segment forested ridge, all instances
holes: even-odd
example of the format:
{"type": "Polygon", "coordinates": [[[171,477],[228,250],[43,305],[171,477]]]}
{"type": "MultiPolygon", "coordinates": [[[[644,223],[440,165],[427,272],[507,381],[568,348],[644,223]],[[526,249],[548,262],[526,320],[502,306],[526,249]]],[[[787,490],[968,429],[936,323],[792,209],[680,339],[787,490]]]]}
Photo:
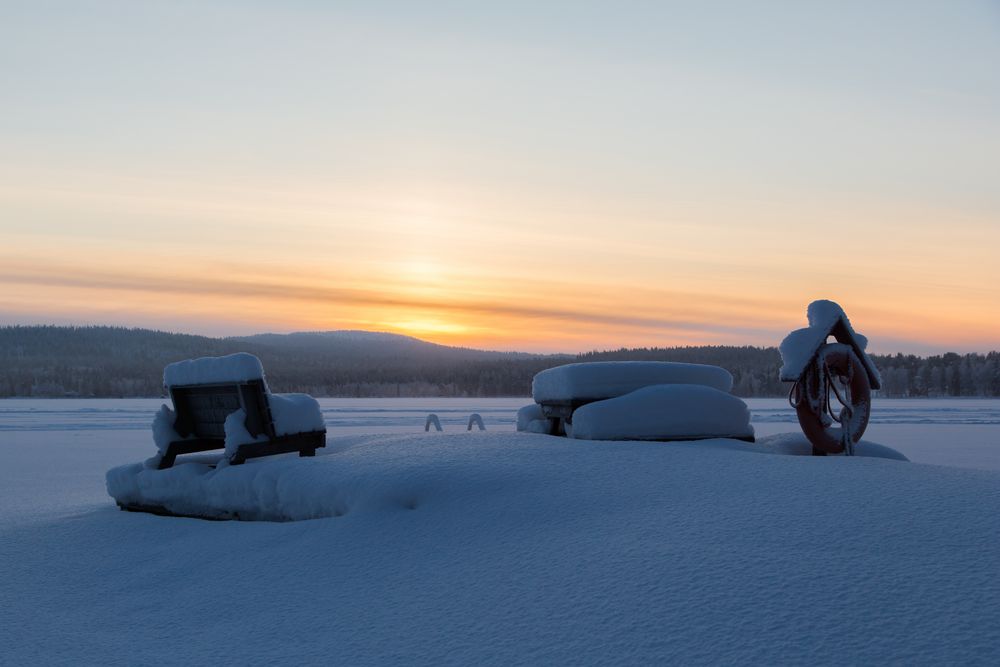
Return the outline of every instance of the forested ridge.
{"type": "MultiPolygon", "coordinates": [[[[726,368],[734,375],[734,394],[745,397],[773,397],[786,395],[789,386],[777,380],[781,363],[776,347],[716,346],[623,349],[572,355],[541,355],[495,352],[444,346],[393,334],[344,331],[220,338],[116,327],[0,326],[0,396],[161,397],[162,369],[168,363],[189,358],[247,351],[261,358],[271,386],[275,391],[303,391],[318,396],[369,397],[449,396],[528,396],[534,374],[546,368],[579,361],[626,360],[657,360],[712,364],[726,368]]],[[[927,357],[900,354],[873,356],[883,376],[884,397],[1000,396],[1000,351],[986,354],[949,354],[927,357]]]]}

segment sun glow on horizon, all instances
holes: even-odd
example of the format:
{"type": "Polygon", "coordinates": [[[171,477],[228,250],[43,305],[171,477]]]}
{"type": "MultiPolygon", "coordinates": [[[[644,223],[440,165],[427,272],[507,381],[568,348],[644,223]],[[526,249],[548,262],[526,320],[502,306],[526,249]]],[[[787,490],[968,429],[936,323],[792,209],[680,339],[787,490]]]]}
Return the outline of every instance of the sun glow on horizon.
{"type": "Polygon", "coordinates": [[[774,4],[735,6],[725,16],[697,7],[650,6],[642,12],[562,11],[557,24],[524,22],[516,8],[485,6],[458,11],[400,6],[390,15],[350,6],[226,6],[203,12],[200,23],[169,3],[123,11],[114,1],[91,12],[0,11],[0,37],[12,55],[0,97],[0,323],[112,323],[216,335],[339,329],[389,330],[447,344],[508,350],[576,352],[598,348],[711,344],[775,345],[788,330],[804,325],[804,306],[815,298],[837,299],[878,351],[981,351],[1000,348],[1000,191],[994,181],[1000,170],[1000,27],[989,12],[940,6],[910,11],[901,23],[898,7],[868,8],[861,22],[855,12],[774,4]],[[797,35],[811,36],[807,55],[797,35]]]}

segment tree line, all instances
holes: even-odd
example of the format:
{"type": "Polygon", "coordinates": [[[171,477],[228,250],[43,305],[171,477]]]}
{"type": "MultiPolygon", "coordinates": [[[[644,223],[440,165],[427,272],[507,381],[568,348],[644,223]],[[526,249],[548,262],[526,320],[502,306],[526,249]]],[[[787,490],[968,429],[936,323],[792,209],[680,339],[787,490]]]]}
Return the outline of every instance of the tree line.
{"type": "MultiPolygon", "coordinates": [[[[728,369],[734,377],[734,394],[744,397],[776,397],[786,395],[789,387],[777,379],[781,363],[776,347],[708,346],[669,348],[632,348],[571,355],[537,355],[480,351],[436,345],[403,336],[357,332],[255,336],[243,338],[216,338],[119,327],[12,327],[0,327],[0,397],[157,397],[163,395],[162,372],[166,364],[187,358],[249,352],[261,358],[273,390],[306,392],[318,396],[357,397],[490,397],[530,395],[533,375],[547,368],[574,362],[625,360],[651,360],[711,364],[728,369]]],[[[873,356],[884,380],[881,395],[889,397],[1000,397],[1000,351],[986,354],[948,354],[926,357],[899,354],[873,356]]]]}

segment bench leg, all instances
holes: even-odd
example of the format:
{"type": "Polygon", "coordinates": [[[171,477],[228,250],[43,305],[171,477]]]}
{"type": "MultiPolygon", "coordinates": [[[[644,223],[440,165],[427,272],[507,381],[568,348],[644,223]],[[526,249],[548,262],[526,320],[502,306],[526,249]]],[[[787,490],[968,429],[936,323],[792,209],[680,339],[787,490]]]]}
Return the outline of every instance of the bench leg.
{"type": "Polygon", "coordinates": [[[166,452],[162,456],[158,464],[157,469],[160,470],[171,468],[174,464],[177,454],[172,445],[168,445],[166,452]]]}
{"type": "Polygon", "coordinates": [[[299,457],[315,457],[315,448],[309,448],[307,449],[303,449],[299,450],[299,457]]]}

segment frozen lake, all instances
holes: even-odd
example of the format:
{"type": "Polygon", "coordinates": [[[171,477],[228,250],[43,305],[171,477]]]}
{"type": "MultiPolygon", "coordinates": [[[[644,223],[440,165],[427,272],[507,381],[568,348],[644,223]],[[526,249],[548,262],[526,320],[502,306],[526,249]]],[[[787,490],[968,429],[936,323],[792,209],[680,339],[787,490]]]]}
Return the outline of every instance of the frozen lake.
{"type": "MultiPolygon", "coordinates": [[[[153,455],[149,424],[161,400],[0,400],[0,664],[307,664],[392,665],[547,664],[993,664],[1000,646],[1000,494],[1000,401],[884,401],[877,404],[870,436],[929,466],[860,457],[852,459],[758,454],[709,443],[588,442],[514,433],[514,412],[526,399],[325,400],[321,401],[332,437],[316,458],[278,457],[211,471],[194,463],[155,473],[162,482],[206,479],[204,499],[247,493],[262,503],[337,504],[333,516],[304,521],[205,521],[120,512],[106,490],[106,471],[153,455]],[[444,435],[422,434],[425,415],[433,410],[444,421],[444,435]],[[488,433],[464,433],[470,412],[483,414],[488,433]]],[[[781,400],[750,401],[759,435],[798,429],[791,411],[781,400]]]]}
{"type": "MultiPolygon", "coordinates": [[[[864,438],[888,445],[904,453],[914,462],[996,470],[1000,470],[1000,399],[883,399],[875,401],[871,423],[864,438]]],[[[531,400],[527,398],[471,399],[432,398],[372,399],[325,398],[320,401],[331,437],[364,433],[406,433],[422,431],[428,413],[436,413],[447,432],[465,430],[470,413],[480,413],[488,430],[513,430],[516,410],[531,400]]],[[[153,414],[164,401],[159,399],[0,399],[0,441],[5,432],[31,432],[136,431],[137,459],[149,452],[141,447],[152,444],[141,432],[148,430],[153,414]]],[[[749,399],[755,430],[761,436],[798,429],[794,412],[784,399],[749,399]]]]}

